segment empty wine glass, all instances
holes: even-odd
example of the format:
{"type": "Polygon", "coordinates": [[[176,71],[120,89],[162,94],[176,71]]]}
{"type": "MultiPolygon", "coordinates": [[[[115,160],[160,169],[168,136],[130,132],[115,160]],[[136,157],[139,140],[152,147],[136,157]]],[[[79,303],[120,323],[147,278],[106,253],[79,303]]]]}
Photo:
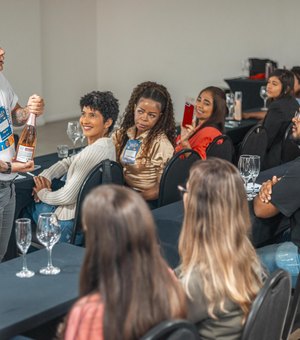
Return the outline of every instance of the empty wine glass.
{"type": "MultiPolygon", "coordinates": [[[[245,185],[245,189],[247,193],[247,188],[249,180],[250,179],[252,175],[251,160],[251,156],[249,155],[241,155],[238,162],[238,168],[242,178],[243,178],[245,185]]],[[[247,194],[247,198],[248,200],[252,198],[247,194]]]]}
{"type": "Polygon", "coordinates": [[[31,220],[27,218],[20,218],[15,221],[15,225],[16,239],[17,245],[19,249],[22,253],[23,262],[22,269],[21,271],[16,273],[16,276],[22,278],[29,278],[35,275],[36,274],[32,271],[28,270],[27,265],[26,258],[26,254],[30,245],[32,236],[31,229],[31,220]]]}
{"type": "Polygon", "coordinates": [[[234,108],[235,100],[234,95],[231,91],[230,93],[226,93],[226,103],[228,110],[228,117],[227,115],[226,119],[231,120],[233,119],[234,108]]]}
{"type": "Polygon", "coordinates": [[[251,63],[251,62],[248,58],[243,60],[242,61],[242,73],[245,78],[248,78],[250,73],[251,63]]]}
{"type": "Polygon", "coordinates": [[[86,137],[85,136],[83,132],[82,128],[80,128],[80,141],[81,147],[84,147],[84,141],[86,137]]]}
{"type": "Polygon", "coordinates": [[[264,102],[264,106],[260,109],[263,111],[267,111],[267,107],[266,104],[268,97],[266,86],[261,86],[260,89],[260,96],[263,100],[264,102]]]}
{"type": "Polygon", "coordinates": [[[260,156],[256,155],[251,155],[250,157],[251,171],[252,185],[252,189],[251,196],[252,198],[256,196],[255,187],[256,178],[258,177],[260,170],[260,156]]]}
{"type": "Polygon", "coordinates": [[[47,267],[40,269],[39,273],[46,275],[55,275],[60,272],[60,268],[52,266],[52,249],[55,243],[57,243],[61,235],[61,229],[59,224],[57,218],[56,214],[52,213],[42,213],[39,215],[36,234],[38,239],[46,248],[48,252],[48,262],[47,267]]]}
{"type": "Polygon", "coordinates": [[[80,126],[78,121],[69,121],[67,127],[67,134],[69,138],[70,138],[73,143],[73,153],[71,154],[75,155],[75,148],[77,140],[81,139],[80,138],[80,126]]]}

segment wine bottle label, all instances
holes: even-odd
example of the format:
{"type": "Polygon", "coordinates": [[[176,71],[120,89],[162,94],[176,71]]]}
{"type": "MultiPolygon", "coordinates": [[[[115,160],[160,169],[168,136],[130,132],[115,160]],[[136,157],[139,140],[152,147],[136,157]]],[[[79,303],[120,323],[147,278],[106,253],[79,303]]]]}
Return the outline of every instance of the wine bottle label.
{"type": "Polygon", "coordinates": [[[33,147],[25,146],[19,144],[19,146],[16,160],[20,162],[24,162],[24,163],[28,161],[33,159],[34,148],[33,147]]]}

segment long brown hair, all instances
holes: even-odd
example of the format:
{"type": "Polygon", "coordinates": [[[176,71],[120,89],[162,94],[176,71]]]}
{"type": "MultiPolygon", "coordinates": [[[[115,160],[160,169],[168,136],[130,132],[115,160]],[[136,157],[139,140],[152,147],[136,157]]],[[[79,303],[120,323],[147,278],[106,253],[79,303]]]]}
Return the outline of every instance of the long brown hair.
{"type": "MultiPolygon", "coordinates": [[[[166,319],[185,317],[185,295],[180,285],[172,275],[165,262],[161,257],[155,231],[155,227],[152,215],[146,204],[138,194],[128,188],[112,185],[103,185],[93,190],[86,198],[83,205],[83,224],[86,229],[86,252],[80,276],[80,295],[85,296],[94,292],[98,292],[104,305],[104,318],[103,322],[104,338],[112,340],[122,339],[126,340],[139,339],[149,328],[166,319]]],[[[95,320],[96,323],[102,320],[95,320]]]]}
{"type": "Polygon", "coordinates": [[[147,81],[136,86],[133,91],[123,116],[121,125],[116,136],[117,142],[116,149],[117,147],[117,158],[118,160],[128,140],[127,131],[130,127],[134,126],[134,115],[135,107],[141,98],[147,99],[151,99],[160,103],[161,109],[161,114],[159,119],[153,128],[150,130],[145,142],[145,147],[143,151],[146,156],[147,153],[157,136],[163,133],[165,134],[173,146],[175,146],[176,130],[173,106],[171,97],[166,87],[155,82],[147,81]]]}
{"type": "Polygon", "coordinates": [[[226,104],[226,98],[225,94],[223,90],[217,87],[213,86],[210,86],[205,88],[200,92],[199,96],[204,92],[208,92],[212,95],[213,99],[213,111],[211,115],[206,122],[202,125],[200,129],[201,129],[208,126],[212,126],[216,128],[222,133],[224,132],[225,117],[227,113],[228,110],[226,104]]]}
{"type": "Polygon", "coordinates": [[[182,281],[186,291],[189,295],[190,278],[193,271],[198,273],[208,305],[209,315],[214,318],[216,310],[224,311],[224,303],[227,298],[240,306],[246,318],[249,312],[251,304],[262,284],[262,270],[254,248],[248,238],[251,226],[247,200],[243,182],[236,167],[223,159],[211,158],[206,160],[195,163],[191,170],[188,182],[188,192],[185,197],[185,215],[179,242],[179,251],[181,258],[182,281]]]}

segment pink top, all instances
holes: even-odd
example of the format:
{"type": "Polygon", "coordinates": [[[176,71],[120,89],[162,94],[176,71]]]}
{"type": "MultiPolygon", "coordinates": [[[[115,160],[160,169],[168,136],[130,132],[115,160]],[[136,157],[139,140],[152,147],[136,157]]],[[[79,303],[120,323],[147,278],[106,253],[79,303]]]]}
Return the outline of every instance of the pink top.
{"type": "MultiPolygon", "coordinates": [[[[221,132],[216,128],[209,126],[207,126],[195,133],[189,140],[190,145],[192,149],[196,151],[200,155],[202,159],[206,159],[206,150],[209,145],[216,137],[221,135],[221,132]]],[[[175,149],[175,152],[178,152],[183,149],[181,145],[182,144],[178,144],[175,149]]],[[[181,136],[179,135],[176,140],[176,142],[180,142],[180,140],[181,136]]]]}
{"type": "Polygon", "coordinates": [[[85,340],[87,339],[92,340],[104,340],[103,331],[103,319],[104,307],[99,294],[95,293],[84,297],[77,301],[71,310],[67,321],[67,325],[64,340],[85,340]]]}

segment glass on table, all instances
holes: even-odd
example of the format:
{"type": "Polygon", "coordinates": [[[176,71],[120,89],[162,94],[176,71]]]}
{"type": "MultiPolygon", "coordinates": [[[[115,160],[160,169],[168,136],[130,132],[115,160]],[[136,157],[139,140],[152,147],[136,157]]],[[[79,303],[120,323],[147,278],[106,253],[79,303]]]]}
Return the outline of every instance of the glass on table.
{"type": "Polygon", "coordinates": [[[234,106],[235,102],[234,95],[231,91],[230,93],[226,93],[226,103],[228,110],[228,117],[227,115],[226,120],[232,120],[234,119],[233,114],[234,116],[234,106]]]}
{"type": "Polygon", "coordinates": [[[58,145],[57,148],[58,158],[67,158],[69,153],[69,149],[68,145],[58,145]]]}
{"type": "Polygon", "coordinates": [[[46,267],[40,269],[39,273],[46,275],[55,275],[60,272],[60,268],[53,266],[52,261],[52,250],[53,246],[57,243],[60,238],[61,234],[61,229],[57,217],[55,213],[42,213],[39,215],[36,234],[37,238],[40,242],[42,244],[46,247],[48,254],[48,263],[46,267]]]}
{"type": "Polygon", "coordinates": [[[75,155],[75,149],[77,140],[81,139],[80,138],[80,126],[78,121],[69,121],[67,127],[67,134],[69,138],[70,138],[73,143],[73,153],[71,154],[75,155]]]}
{"type": "Polygon", "coordinates": [[[261,109],[262,111],[266,111],[268,110],[266,104],[268,97],[266,86],[261,86],[260,89],[260,97],[263,99],[264,103],[263,107],[261,109]]]}
{"type": "MultiPolygon", "coordinates": [[[[248,183],[252,175],[251,160],[251,155],[241,155],[238,162],[238,167],[240,174],[243,179],[245,186],[246,194],[247,192],[247,189],[248,183]]],[[[247,199],[249,200],[252,198],[247,194],[247,199]]]]}
{"type": "Polygon", "coordinates": [[[252,190],[250,194],[250,195],[253,199],[255,197],[257,192],[256,193],[255,183],[260,171],[260,156],[258,155],[252,155],[250,156],[251,172],[252,186],[252,190]]]}
{"type": "Polygon", "coordinates": [[[79,129],[80,135],[80,142],[82,149],[84,146],[84,142],[86,137],[85,136],[83,132],[83,130],[80,126],[80,131],[79,129]]]}
{"type": "Polygon", "coordinates": [[[16,276],[22,278],[29,278],[35,275],[36,274],[32,271],[28,270],[27,265],[26,258],[26,254],[31,243],[32,236],[31,227],[31,220],[27,218],[20,218],[15,221],[15,225],[16,241],[18,247],[22,254],[23,262],[22,269],[21,271],[16,273],[16,276]]]}
{"type": "Polygon", "coordinates": [[[242,72],[244,78],[248,78],[250,74],[251,64],[251,62],[248,57],[247,59],[242,60],[241,64],[242,72]]]}

